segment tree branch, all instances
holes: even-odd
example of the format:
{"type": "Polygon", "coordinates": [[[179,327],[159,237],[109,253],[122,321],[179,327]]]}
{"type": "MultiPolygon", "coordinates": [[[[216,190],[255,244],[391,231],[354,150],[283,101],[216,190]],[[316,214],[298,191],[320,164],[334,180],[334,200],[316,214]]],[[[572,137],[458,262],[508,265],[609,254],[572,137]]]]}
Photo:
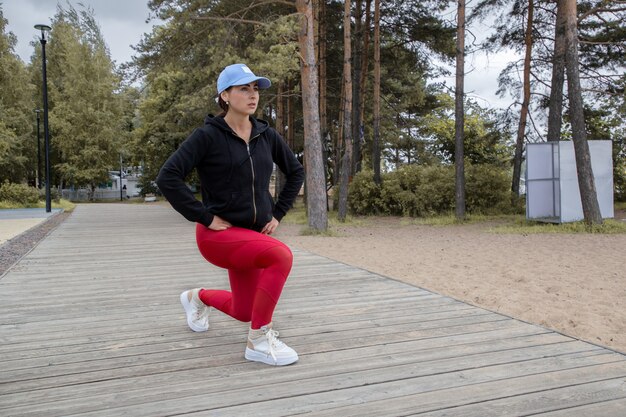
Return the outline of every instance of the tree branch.
{"type": "Polygon", "coordinates": [[[252,20],[243,19],[237,18],[223,17],[201,16],[191,17],[192,20],[207,20],[226,21],[230,21],[250,24],[262,26],[269,26],[269,24],[265,22],[252,20]]]}
{"type": "Polygon", "coordinates": [[[532,125],[536,135],[541,138],[542,136],[538,128],[537,127],[533,117],[532,112],[529,111],[528,114],[528,118],[530,121],[532,125]]]}
{"type": "Polygon", "coordinates": [[[596,41],[584,40],[579,38],[579,43],[585,44],[600,45],[616,45],[625,44],[625,42],[623,41],[618,41],[614,42],[610,41],[596,41]]]}
{"type": "MultiPolygon", "coordinates": [[[[601,13],[614,13],[622,11],[626,11],[626,7],[619,7],[615,8],[605,7],[612,1],[608,0],[604,0],[604,1],[600,3],[597,7],[591,9],[584,13],[577,19],[578,25],[585,19],[591,15],[596,15],[597,17],[601,13]]],[[[626,2],[621,2],[617,1],[616,3],[620,4],[624,4],[626,2]]]]}
{"type": "Polygon", "coordinates": [[[255,3],[253,3],[246,7],[235,12],[234,12],[227,17],[229,17],[242,13],[244,13],[254,8],[270,4],[278,3],[279,4],[287,5],[295,7],[295,1],[281,0],[264,0],[266,1],[262,1],[255,3]]]}
{"type": "Polygon", "coordinates": [[[609,95],[619,97],[619,96],[623,96],[624,92],[614,92],[603,90],[591,89],[587,88],[583,88],[582,91],[600,94],[601,95],[609,95]]]}

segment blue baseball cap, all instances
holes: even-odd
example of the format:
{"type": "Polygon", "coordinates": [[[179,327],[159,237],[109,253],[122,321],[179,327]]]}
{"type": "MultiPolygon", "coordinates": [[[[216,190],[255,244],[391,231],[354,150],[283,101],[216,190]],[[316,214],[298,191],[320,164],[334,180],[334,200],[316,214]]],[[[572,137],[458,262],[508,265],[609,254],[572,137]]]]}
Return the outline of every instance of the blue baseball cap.
{"type": "Polygon", "coordinates": [[[217,90],[218,94],[233,86],[249,84],[256,81],[258,84],[258,88],[262,89],[266,89],[271,86],[271,82],[268,78],[256,76],[249,68],[246,64],[233,64],[224,68],[220,74],[217,81],[217,90]]]}

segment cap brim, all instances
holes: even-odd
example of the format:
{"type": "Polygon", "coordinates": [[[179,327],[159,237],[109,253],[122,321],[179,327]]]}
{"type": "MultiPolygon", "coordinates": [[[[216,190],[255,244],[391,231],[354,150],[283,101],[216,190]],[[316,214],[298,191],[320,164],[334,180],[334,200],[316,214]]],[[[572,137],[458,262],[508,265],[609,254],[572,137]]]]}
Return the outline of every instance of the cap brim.
{"type": "Polygon", "coordinates": [[[259,89],[266,89],[270,87],[271,85],[271,81],[267,78],[263,77],[251,76],[247,76],[249,77],[244,77],[233,82],[231,86],[245,85],[256,81],[259,89]]]}

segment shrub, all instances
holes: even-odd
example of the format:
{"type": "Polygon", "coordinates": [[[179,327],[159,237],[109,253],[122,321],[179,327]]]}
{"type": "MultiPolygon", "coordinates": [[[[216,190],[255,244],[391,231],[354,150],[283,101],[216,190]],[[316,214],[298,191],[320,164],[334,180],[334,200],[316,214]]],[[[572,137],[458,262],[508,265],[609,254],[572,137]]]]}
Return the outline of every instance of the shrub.
{"type": "MultiPolygon", "coordinates": [[[[362,172],[356,175],[350,186],[348,201],[351,211],[356,214],[378,214],[422,217],[450,213],[455,208],[455,188],[454,167],[445,165],[406,165],[397,170],[383,175],[382,187],[374,183],[371,172],[362,172]]],[[[511,212],[510,177],[508,170],[492,165],[468,165],[466,167],[466,206],[468,212],[489,214],[511,212]]]]}
{"type": "Polygon", "coordinates": [[[449,211],[454,205],[454,182],[452,168],[447,166],[429,166],[409,165],[384,175],[381,193],[382,206],[387,214],[417,217],[432,215],[449,211]]]}
{"type": "Polygon", "coordinates": [[[397,171],[382,175],[381,202],[380,200],[381,208],[381,212],[387,215],[402,215],[403,210],[400,195],[403,190],[400,181],[400,176],[397,171]]]}
{"type": "Polygon", "coordinates": [[[36,204],[39,199],[39,193],[37,189],[24,184],[11,183],[7,180],[0,186],[0,201],[5,201],[25,205],[36,204]]]}
{"type": "Polygon", "coordinates": [[[509,171],[497,166],[486,164],[479,165],[466,165],[466,207],[467,211],[472,213],[491,214],[509,213],[513,211],[511,204],[511,195],[510,186],[512,179],[509,171]]]}
{"type": "MultiPolygon", "coordinates": [[[[383,212],[381,204],[381,188],[373,181],[373,172],[365,170],[356,174],[349,187],[348,200],[348,206],[353,213],[358,215],[379,214],[383,212]]],[[[334,193],[336,197],[339,193],[334,193]]]]}
{"type": "MultiPolygon", "coordinates": [[[[61,195],[59,191],[58,187],[52,187],[51,186],[50,191],[51,200],[57,203],[59,203],[61,199],[61,195]]],[[[46,192],[45,188],[42,188],[38,190],[39,194],[39,200],[41,200],[45,201],[46,196],[46,192]]]]}
{"type": "Polygon", "coordinates": [[[423,166],[421,172],[422,180],[419,188],[417,198],[424,202],[423,212],[418,216],[429,216],[446,213],[454,210],[455,204],[455,192],[454,167],[433,165],[434,166],[423,166]]]}
{"type": "Polygon", "coordinates": [[[624,157],[620,162],[615,157],[614,159],[615,163],[613,172],[614,180],[614,201],[626,201],[626,162],[624,157]]]}

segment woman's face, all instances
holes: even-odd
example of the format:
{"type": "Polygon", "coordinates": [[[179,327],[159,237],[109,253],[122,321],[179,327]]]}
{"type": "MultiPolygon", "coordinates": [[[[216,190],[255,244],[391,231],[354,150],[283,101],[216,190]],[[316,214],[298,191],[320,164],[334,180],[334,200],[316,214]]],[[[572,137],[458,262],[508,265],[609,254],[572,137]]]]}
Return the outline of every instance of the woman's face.
{"type": "Polygon", "coordinates": [[[259,91],[257,81],[249,84],[232,87],[222,93],[222,99],[228,103],[229,103],[229,112],[231,111],[242,114],[249,115],[253,115],[256,111],[259,99],[259,91]]]}

